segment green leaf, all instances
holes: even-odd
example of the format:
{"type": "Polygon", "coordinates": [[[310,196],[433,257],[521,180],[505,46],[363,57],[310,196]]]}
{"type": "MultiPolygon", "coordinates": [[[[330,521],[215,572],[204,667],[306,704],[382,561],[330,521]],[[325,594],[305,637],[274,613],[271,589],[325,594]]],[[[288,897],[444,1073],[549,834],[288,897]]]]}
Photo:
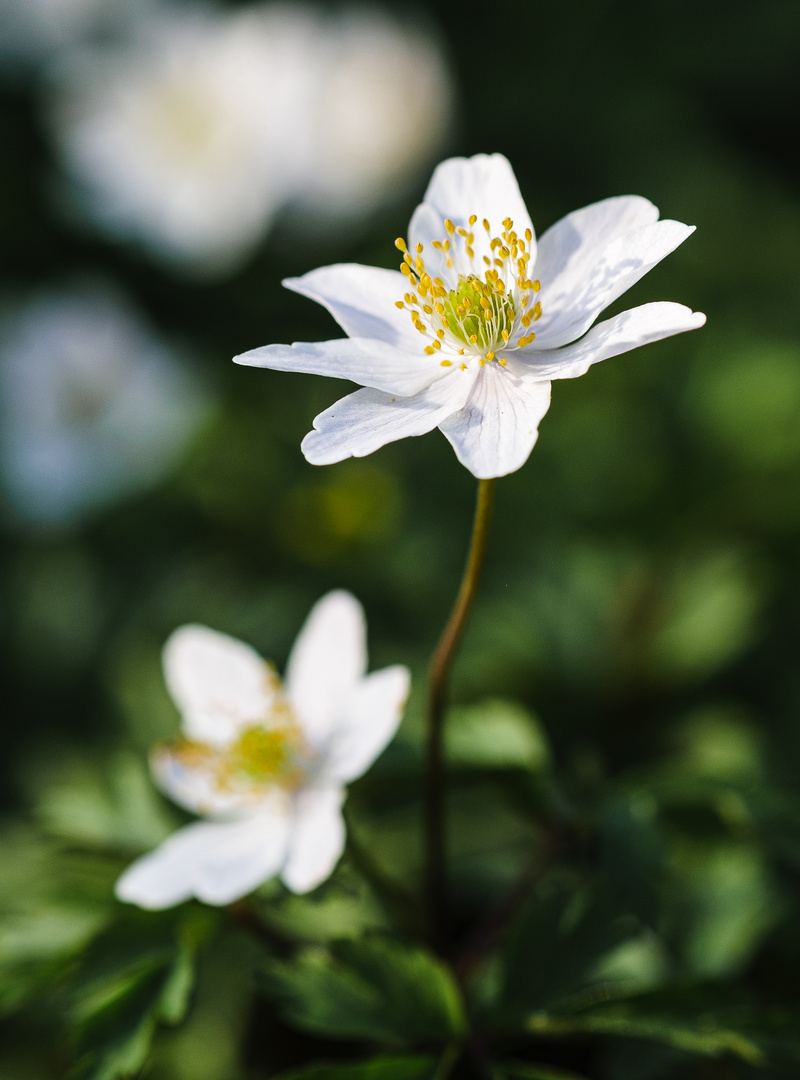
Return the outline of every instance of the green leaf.
{"type": "Polygon", "coordinates": [[[800,1043],[797,1033],[796,1014],[784,1015],[757,1008],[732,982],[714,983],[680,982],[612,1002],[604,1001],[574,1012],[538,1012],[528,1017],[527,1028],[533,1034],[550,1036],[592,1034],[651,1041],[677,1050],[706,1056],[733,1055],[752,1065],[766,1064],[768,1060],[797,1060],[800,1043]]]}
{"type": "Polygon", "coordinates": [[[262,969],[260,983],[262,990],[279,1003],[288,1023],[309,1031],[341,1038],[358,1038],[394,1043],[446,1042],[461,1035],[465,1028],[464,1011],[458,990],[447,968],[428,952],[382,935],[371,934],[359,939],[335,942],[329,949],[307,949],[288,961],[271,961],[262,969]]]}
{"type": "Polygon", "coordinates": [[[596,1034],[654,1040],[678,1049],[704,1055],[713,1056],[730,1053],[751,1064],[757,1065],[765,1063],[764,1052],[753,1039],[731,1028],[716,1025],[712,1019],[705,1017],[692,1024],[669,1017],[643,1017],[609,1012],[604,1014],[590,1014],[574,1017],[556,1017],[541,1013],[530,1016],[527,1026],[529,1031],[538,1035],[596,1034]]]}
{"type": "Polygon", "coordinates": [[[500,959],[499,987],[492,1010],[494,1022],[502,1027],[523,1025],[530,1013],[557,1003],[587,988],[593,981],[592,973],[602,959],[623,942],[635,936],[639,927],[634,919],[618,916],[607,896],[595,888],[580,888],[577,883],[550,879],[529,901],[513,925],[500,959]]]}
{"type": "Polygon", "coordinates": [[[105,859],[76,855],[31,828],[17,827],[0,833],[0,1014],[8,1014],[46,993],[61,980],[84,948],[112,918],[114,902],[111,887],[119,867],[105,859]]]}
{"type": "Polygon", "coordinates": [[[210,932],[215,921],[214,915],[198,909],[190,909],[177,914],[172,912],[163,916],[131,910],[89,950],[78,975],[72,997],[72,1016],[77,1064],[71,1076],[75,1080],[116,1080],[136,1074],[147,1059],[154,1034],[160,1023],[175,1024],[181,1021],[187,1012],[194,983],[196,953],[199,945],[210,932]]]}
{"type": "Polygon", "coordinates": [[[385,1055],[363,1062],[344,1064],[314,1064],[282,1075],[275,1080],[437,1080],[442,1060],[438,1057],[426,1056],[403,1056],[385,1055]]]}
{"type": "Polygon", "coordinates": [[[537,1064],[525,1062],[502,1062],[495,1071],[494,1076],[497,1080],[586,1080],[575,1073],[546,1064],[537,1064]]]}
{"type": "Polygon", "coordinates": [[[542,772],[549,765],[550,753],[546,737],[536,719],[519,704],[501,699],[490,699],[476,705],[454,708],[449,711],[446,729],[446,744],[448,760],[452,765],[493,769],[521,768],[533,772],[542,772]]]}

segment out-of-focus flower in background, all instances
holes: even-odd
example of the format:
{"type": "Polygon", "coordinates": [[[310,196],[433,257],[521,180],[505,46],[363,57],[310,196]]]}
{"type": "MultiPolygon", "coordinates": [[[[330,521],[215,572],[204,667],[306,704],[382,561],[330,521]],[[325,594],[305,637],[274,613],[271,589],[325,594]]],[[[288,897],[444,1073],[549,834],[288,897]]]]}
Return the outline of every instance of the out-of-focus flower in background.
{"type": "Polygon", "coordinates": [[[40,526],[60,526],[81,518],[87,511],[154,483],[170,468],[204,414],[208,397],[187,368],[124,301],[107,289],[86,289],[43,294],[7,320],[0,334],[0,476],[6,500],[17,517],[40,526]]]}
{"type": "Polygon", "coordinates": [[[295,166],[287,150],[305,138],[307,82],[304,73],[313,36],[307,12],[284,7],[247,10],[229,17],[209,10],[188,6],[165,9],[152,16],[124,46],[83,50],[65,62],[54,79],[53,125],[68,169],[85,188],[88,213],[113,232],[137,239],[162,256],[209,272],[223,272],[248,252],[263,232],[292,183],[295,166]]]}
{"type": "Polygon", "coordinates": [[[451,117],[452,83],[437,42],[426,28],[406,29],[378,11],[364,7],[344,11],[319,23],[319,57],[315,73],[317,88],[314,99],[312,155],[298,194],[302,207],[326,219],[357,217],[415,179],[420,169],[436,156],[451,117]]]}
{"type": "Polygon", "coordinates": [[[85,194],[82,211],[115,234],[135,238],[161,257],[207,275],[222,275],[236,269],[264,234],[281,206],[291,201],[315,220],[362,214],[412,178],[441,144],[450,110],[449,82],[439,48],[423,32],[406,32],[388,18],[362,8],[331,17],[311,6],[266,4],[228,14],[187,4],[155,9],[123,45],[85,47],[64,58],[52,75],[51,123],[67,169],[85,194]]]}
{"type": "Polygon", "coordinates": [[[121,35],[129,32],[133,23],[144,18],[155,0],[0,0],[0,59],[3,63],[4,74],[13,75],[28,71],[51,58],[60,50],[94,35],[121,35]]]}
{"type": "Polygon", "coordinates": [[[183,717],[183,736],[170,745],[157,747],[151,762],[158,783],[175,802],[211,820],[188,825],[132,865],[117,883],[118,898],[149,908],[168,908],[193,896],[212,904],[226,904],[240,898],[277,873],[296,894],[309,891],[329,876],[345,848],[345,827],[341,812],[345,785],[363,774],[394,735],[409,691],[409,671],[399,664],[367,675],[366,630],[362,605],[348,592],[334,591],[322,598],[311,611],[290,655],[284,689],[274,669],[246,644],[202,626],[183,626],[170,637],[163,652],[166,683],[183,717]]]}

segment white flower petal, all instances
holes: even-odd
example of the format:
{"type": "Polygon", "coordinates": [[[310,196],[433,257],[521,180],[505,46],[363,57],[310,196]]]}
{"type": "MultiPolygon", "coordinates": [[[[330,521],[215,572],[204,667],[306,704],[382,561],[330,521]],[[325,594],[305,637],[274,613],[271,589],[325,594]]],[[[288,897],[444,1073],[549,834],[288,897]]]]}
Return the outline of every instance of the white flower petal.
{"type": "Polygon", "coordinates": [[[415,349],[402,350],[383,341],[360,338],[344,338],[315,343],[274,344],[257,348],[235,357],[234,361],[241,365],[342,378],[392,394],[403,396],[414,394],[425,388],[438,374],[435,366],[419,346],[420,336],[416,331],[415,349]]]}
{"type": "Polygon", "coordinates": [[[207,763],[192,760],[189,764],[170,747],[157,746],[151,754],[151,771],[158,786],[172,801],[193,813],[205,816],[228,813],[241,810],[246,804],[241,792],[234,789],[220,786],[211,755],[207,763]]]}
{"type": "Polygon", "coordinates": [[[631,230],[612,241],[602,253],[597,255],[591,267],[569,296],[561,300],[553,300],[543,282],[540,295],[543,311],[542,319],[535,326],[537,348],[555,348],[576,340],[590,327],[600,313],[685,240],[694,231],[694,227],[668,220],[631,230]],[[552,310],[552,314],[545,320],[546,313],[552,310]]]}
{"type": "Polygon", "coordinates": [[[289,889],[300,894],[308,892],[330,876],[344,849],[346,834],[341,809],[345,793],[339,787],[319,789],[310,788],[300,792],[296,798],[287,860],[280,876],[289,889]]]}
{"type": "Polygon", "coordinates": [[[326,307],[349,337],[374,339],[402,348],[409,344],[414,351],[418,351],[419,335],[412,325],[408,312],[397,308],[396,303],[402,300],[409,287],[407,280],[399,271],[353,264],[337,264],[316,269],[299,278],[286,279],[283,283],[286,287],[319,303],[326,307]]]}
{"type": "Polygon", "coordinates": [[[604,200],[570,213],[547,230],[539,239],[538,252],[531,275],[540,280],[549,301],[536,330],[543,331],[555,314],[562,310],[567,299],[593,271],[594,266],[610,243],[633,229],[652,224],[658,220],[659,209],[643,197],[636,196],[623,196],[604,200]]]}
{"type": "Polygon", "coordinates": [[[440,428],[452,445],[460,462],[476,477],[485,479],[502,476],[519,469],[527,459],[537,439],[539,423],[550,405],[550,384],[545,375],[541,380],[533,378],[511,353],[505,368],[494,362],[484,365],[465,406],[441,423],[440,428]]]}
{"type": "Polygon", "coordinates": [[[472,371],[453,370],[420,393],[409,397],[396,397],[371,389],[362,389],[341,399],[314,419],[314,431],[308,433],[300,446],[309,463],[319,465],[330,464],[351,457],[363,457],[389,443],[403,438],[422,435],[432,430],[447,416],[462,407],[467,398],[475,377],[472,371]]]}
{"type": "Polygon", "coordinates": [[[277,873],[286,856],[290,824],[288,799],[276,798],[256,814],[231,821],[198,822],[176,832],[153,851],[133,863],[117,882],[115,890],[118,899],[149,909],[161,909],[173,906],[193,896],[210,904],[223,905],[237,900],[277,873]]]}
{"type": "Polygon", "coordinates": [[[394,735],[399,725],[410,688],[410,675],[407,668],[397,665],[369,674],[353,691],[341,711],[325,751],[320,774],[324,781],[347,783],[361,776],[379,755],[394,735]]]}
{"type": "Polygon", "coordinates": [[[579,341],[558,349],[538,351],[530,348],[516,353],[519,360],[527,363],[531,372],[538,378],[547,379],[574,378],[584,374],[591,365],[654,341],[703,326],[707,318],[703,313],[693,312],[686,306],[671,302],[655,302],[631,309],[597,325],[579,341]]]}
{"type": "Polygon", "coordinates": [[[315,746],[326,739],[342,702],[363,677],[367,667],[366,627],[363,609],[355,597],[342,589],[326,594],[314,605],[296,640],[289,658],[285,678],[287,694],[296,712],[305,737],[315,746]]]}
{"type": "Polygon", "coordinates": [[[229,636],[199,625],[187,625],[176,630],[166,642],[163,653],[164,674],[168,688],[183,717],[183,729],[188,737],[217,746],[224,746],[237,736],[241,729],[263,721],[269,715],[276,696],[277,678],[273,670],[251,647],[229,636]]]}
{"type": "MultiPolygon", "coordinates": [[[[458,227],[473,229],[475,236],[474,250],[478,261],[490,254],[487,234],[482,225],[483,218],[489,219],[493,237],[502,233],[504,219],[511,217],[516,234],[523,238],[527,228],[533,233],[533,227],[510,163],[502,154],[485,155],[480,154],[470,158],[451,158],[436,167],[421,206],[414,212],[409,229],[409,249],[422,242],[427,265],[433,253],[430,247],[431,241],[447,239],[443,223],[448,218],[458,227]],[[478,215],[474,228],[468,224],[472,214],[478,215]]],[[[529,248],[533,260],[536,253],[535,235],[529,248]]],[[[429,271],[434,275],[440,271],[437,267],[429,271]]],[[[452,276],[444,273],[445,280],[452,276]]]]}

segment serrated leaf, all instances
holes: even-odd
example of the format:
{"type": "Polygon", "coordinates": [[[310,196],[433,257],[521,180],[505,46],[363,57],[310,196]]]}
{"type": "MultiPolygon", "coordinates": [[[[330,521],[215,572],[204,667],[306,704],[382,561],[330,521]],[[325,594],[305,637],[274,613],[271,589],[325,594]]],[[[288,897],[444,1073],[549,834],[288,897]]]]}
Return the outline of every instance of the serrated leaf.
{"type": "Polygon", "coordinates": [[[449,972],[443,964],[423,949],[409,946],[386,936],[374,934],[359,939],[334,943],[329,950],[307,949],[289,961],[270,961],[261,972],[261,989],[280,1004],[286,1022],[306,1030],[340,1038],[357,1038],[393,1043],[446,1042],[461,1035],[465,1027],[463,1007],[459,992],[449,972]]]}
{"type": "Polygon", "coordinates": [[[430,1056],[390,1056],[386,1055],[362,1062],[343,1064],[331,1064],[317,1063],[282,1075],[275,1080],[436,1080],[441,1064],[441,1058],[430,1056]]]}
{"type": "Polygon", "coordinates": [[[0,833],[0,1013],[10,1013],[44,994],[61,979],[79,954],[112,917],[113,899],[110,887],[116,869],[107,860],[76,856],[31,828],[17,827],[0,833]]]}
{"type": "Polygon", "coordinates": [[[72,1020],[77,1063],[70,1080],[117,1080],[135,1075],[146,1061],[156,1029],[160,1023],[177,1024],[187,1012],[194,983],[196,950],[203,934],[191,909],[187,912],[157,916],[130,911],[89,951],[79,972],[73,995],[72,1020]]]}
{"type": "Polygon", "coordinates": [[[717,1027],[711,1019],[701,1019],[694,1024],[668,1017],[638,1017],[617,1012],[573,1017],[558,1017],[545,1014],[535,1014],[529,1018],[527,1026],[532,1033],[549,1035],[596,1034],[652,1040],[686,1051],[709,1056],[731,1053],[752,1065],[764,1064],[765,1054],[752,1038],[725,1026],[717,1027]]]}
{"type": "Polygon", "coordinates": [[[630,918],[620,918],[604,893],[596,889],[571,886],[569,882],[553,880],[532,897],[514,924],[500,958],[498,989],[492,1012],[494,1022],[502,1027],[522,1025],[530,1013],[555,1004],[587,988],[593,982],[592,973],[602,959],[623,942],[633,937],[638,932],[638,924],[630,918]]]}

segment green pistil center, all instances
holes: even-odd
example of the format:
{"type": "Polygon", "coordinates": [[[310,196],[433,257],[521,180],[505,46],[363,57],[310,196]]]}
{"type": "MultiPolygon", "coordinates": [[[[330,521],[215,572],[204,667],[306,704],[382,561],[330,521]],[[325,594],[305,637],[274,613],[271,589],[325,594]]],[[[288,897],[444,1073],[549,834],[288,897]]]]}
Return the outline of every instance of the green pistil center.
{"type": "Polygon", "coordinates": [[[461,278],[457,288],[449,291],[444,307],[449,329],[456,338],[468,346],[478,346],[485,349],[503,344],[504,332],[506,341],[512,331],[516,315],[514,304],[511,297],[490,288],[475,275],[461,278]]]}

